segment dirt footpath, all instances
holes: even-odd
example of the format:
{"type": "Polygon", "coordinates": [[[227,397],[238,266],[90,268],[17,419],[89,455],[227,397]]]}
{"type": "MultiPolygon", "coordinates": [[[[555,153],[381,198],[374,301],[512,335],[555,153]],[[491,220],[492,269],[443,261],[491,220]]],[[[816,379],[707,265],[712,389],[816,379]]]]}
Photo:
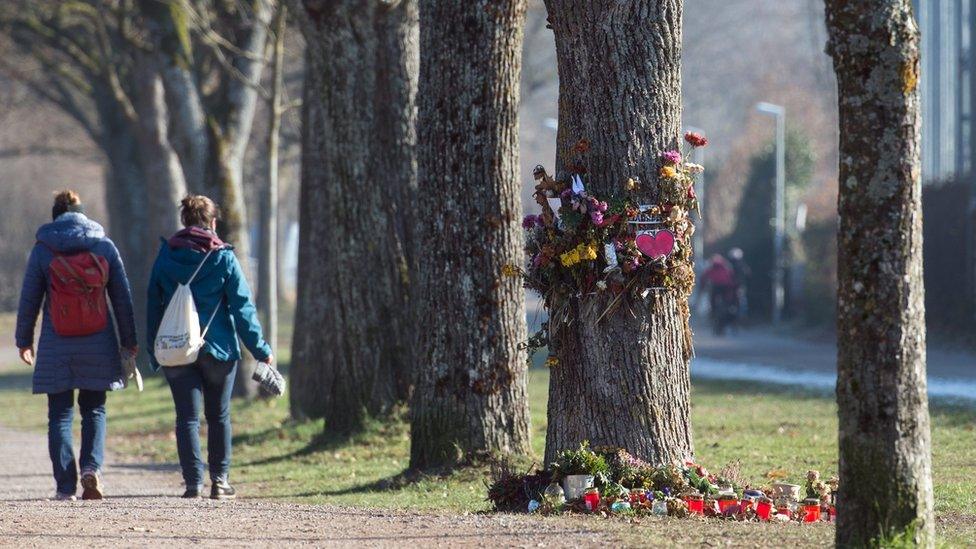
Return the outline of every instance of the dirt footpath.
{"type": "Polygon", "coordinates": [[[592,546],[617,542],[612,534],[594,531],[584,521],[568,519],[542,520],[529,517],[505,515],[451,515],[290,504],[242,498],[236,501],[185,500],[175,497],[182,492],[181,479],[174,467],[151,465],[125,464],[106,467],[104,479],[107,498],[102,501],[55,502],[46,500],[55,492],[44,435],[0,429],[0,547],[42,547],[61,546],[84,547],[161,547],[199,545],[207,547],[318,546],[424,546],[439,547],[475,545],[530,547],[592,546]]]}

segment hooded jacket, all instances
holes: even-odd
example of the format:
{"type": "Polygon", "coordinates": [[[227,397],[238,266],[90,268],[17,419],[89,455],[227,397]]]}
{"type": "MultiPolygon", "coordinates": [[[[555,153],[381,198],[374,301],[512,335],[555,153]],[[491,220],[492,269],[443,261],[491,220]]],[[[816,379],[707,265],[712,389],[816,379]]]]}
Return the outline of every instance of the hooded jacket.
{"type": "Polygon", "coordinates": [[[178,285],[186,283],[201,263],[202,267],[190,286],[202,330],[213,314],[213,321],[204,338],[205,343],[201,351],[209,354],[219,361],[235,361],[241,358],[238,337],[257,360],[266,360],[273,351],[265,341],[250,290],[232,246],[223,244],[208,256],[196,246],[173,245],[179,242],[163,240],[149,280],[147,308],[147,341],[154,370],[158,370],[159,366],[152,354],[154,343],[164,312],[178,285]]]}
{"type": "Polygon", "coordinates": [[[120,346],[128,348],[136,346],[137,341],[130,288],[120,256],[113,242],[107,238],[101,225],[76,212],[69,212],[59,216],[56,220],[40,227],[36,234],[37,241],[30,254],[20,296],[16,332],[16,344],[18,348],[32,347],[34,343],[35,324],[42,307],[44,311],[33,376],[33,393],[56,393],[74,389],[101,390],[115,390],[123,387],[120,346]],[[103,331],[88,336],[64,337],[57,335],[54,329],[46,296],[50,281],[49,265],[54,257],[52,250],[65,254],[89,251],[106,259],[109,265],[109,278],[107,290],[115,323],[110,322],[103,331]]]}

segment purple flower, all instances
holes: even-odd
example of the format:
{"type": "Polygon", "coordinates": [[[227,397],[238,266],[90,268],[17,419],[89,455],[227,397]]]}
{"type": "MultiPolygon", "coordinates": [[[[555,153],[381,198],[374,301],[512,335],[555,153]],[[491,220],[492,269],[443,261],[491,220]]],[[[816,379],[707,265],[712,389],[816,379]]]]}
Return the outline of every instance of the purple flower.
{"type": "Polygon", "coordinates": [[[671,493],[671,491],[670,487],[664,487],[663,490],[662,490],[665,495],[665,496],[670,497],[671,493]]]}
{"type": "Polygon", "coordinates": [[[525,229],[531,229],[537,225],[540,220],[538,216],[530,214],[524,217],[522,223],[522,227],[525,229]]]}
{"type": "Polygon", "coordinates": [[[662,160],[667,164],[674,165],[678,164],[682,161],[682,157],[680,152],[676,150],[670,150],[662,153],[662,160]]]}
{"type": "Polygon", "coordinates": [[[560,193],[560,198],[565,199],[569,199],[573,194],[572,190],[568,188],[567,188],[560,193]]]}
{"type": "Polygon", "coordinates": [[[608,208],[608,204],[604,201],[600,201],[598,205],[598,209],[601,213],[605,213],[606,212],[608,208]]]}
{"type": "Polygon", "coordinates": [[[595,210],[590,213],[591,220],[594,225],[601,225],[603,222],[603,215],[599,210],[595,210]]]}

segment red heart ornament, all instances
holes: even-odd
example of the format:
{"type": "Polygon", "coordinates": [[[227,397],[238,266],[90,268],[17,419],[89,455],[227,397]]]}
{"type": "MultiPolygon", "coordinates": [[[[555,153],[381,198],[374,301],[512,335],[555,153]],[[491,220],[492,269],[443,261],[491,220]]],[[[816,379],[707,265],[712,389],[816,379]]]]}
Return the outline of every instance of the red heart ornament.
{"type": "Polygon", "coordinates": [[[674,234],[669,230],[663,230],[651,231],[638,234],[635,241],[637,248],[646,256],[652,259],[669,256],[674,251],[676,240],[674,234]]]}

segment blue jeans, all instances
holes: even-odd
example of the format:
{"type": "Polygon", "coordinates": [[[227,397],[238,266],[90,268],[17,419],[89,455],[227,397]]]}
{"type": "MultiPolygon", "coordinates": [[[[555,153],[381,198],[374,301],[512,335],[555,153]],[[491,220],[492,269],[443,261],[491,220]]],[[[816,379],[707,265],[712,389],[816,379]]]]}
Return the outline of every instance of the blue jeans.
{"type": "Polygon", "coordinates": [[[204,469],[201,453],[199,436],[201,399],[208,428],[208,461],[211,480],[228,479],[231,455],[231,440],[230,403],[237,366],[237,361],[222,362],[205,353],[201,353],[197,361],[187,366],[162,368],[172,392],[176,415],[175,431],[180,464],[186,486],[190,488],[202,486],[204,469]]]}
{"type": "MultiPolygon", "coordinates": [[[[64,494],[75,494],[77,489],[78,471],[72,444],[72,428],[74,409],[74,390],[69,390],[64,392],[48,394],[48,437],[49,451],[58,492],[64,494]]],[[[80,390],[78,394],[78,402],[82,418],[80,464],[82,471],[100,471],[103,462],[106,428],[105,391],[80,390]]]]}

